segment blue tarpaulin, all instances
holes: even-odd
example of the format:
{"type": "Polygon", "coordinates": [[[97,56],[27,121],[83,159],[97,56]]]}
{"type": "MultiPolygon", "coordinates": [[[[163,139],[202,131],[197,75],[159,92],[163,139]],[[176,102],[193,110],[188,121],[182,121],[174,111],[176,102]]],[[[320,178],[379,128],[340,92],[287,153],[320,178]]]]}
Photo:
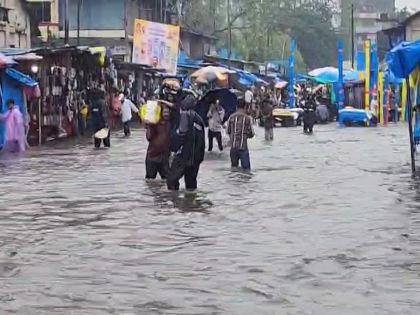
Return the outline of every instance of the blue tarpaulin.
{"type": "MultiPolygon", "coordinates": [[[[39,82],[37,82],[28,76],[12,68],[8,68],[1,72],[1,96],[0,113],[3,113],[7,111],[6,104],[7,99],[13,99],[16,105],[18,105],[21,112],[26,113],[25,103],[23,91],[22,86],[26,86],[32,88],[37,86],[39,82]]],[[[4,143],[4,137],[5,133],[4,124],[0,123],[0,149],[4,143]]]]}
{"type": "Polygon", "coordinates": [[[339,111],[339,121],[340,125],[350,124],[358,124],[362,125],[367,124],[369,123],[372,117],[372,114],[368,111],[360,109],[350,108],[345,108],[339,111]]]}
{"type": "Polygon", "coordinates": [[[236,71],[239,76],[239,83],[245,86],[247,86],[249,87],[253,85],[258,84],[268,85],[268,82],[251,73],[239,69],[231,68],[232,70],[236,71]]]}
{"type": "MultiPolygon", "coordinates": [[[[334,67],[328,67],[316,69],[310,72],[308,78],[316,82],[321,83],[327,84],[336,83],[339,81],[339,70],[334,67]]],[[[356,82],[360,80],[360,76],[358,71],[353,70],[349,69],[344,69],[344,82],[356,82]]]]}
{"type": "Polygon", "coordinates": [[[199,102],[196,108],[197,113],[200,115],[207,125],[208,119],[207,114],[209,110],[210,104],[215,103],[217,99],[225,110],[225,114],[224,121],[225,121],[236,111],[238,103],[238,99],[236,95],[228,89],[223,88],[221,89],[217,89],[209,91],[199,102]]]}
{"type": "Polygon", "coordinates": [[[32,88],[37,86],[38,84],[39,83],[30,77],[22,73],[15,69],[11,68],[7,68],[5,71],[8,76],[21,84],[25,86],[30,87],[32,88]]]}
{"type": "Polygon", "coordinates": [[[180,51],[179,53],[178,60],[178,67],[189,68],[194,69],[198,69],[200,68],[203,61],[201,60],[190,59],[184,51],[180,51]]]}
{"type": "Polygon", "coordinates": [[[387,55],[387,62],[390,69],[396,77],[401,78],[407,78],[410,73],[420,64],[420,40],[414,42],[404,42],[398,45],[391,50],[387,55]]]}

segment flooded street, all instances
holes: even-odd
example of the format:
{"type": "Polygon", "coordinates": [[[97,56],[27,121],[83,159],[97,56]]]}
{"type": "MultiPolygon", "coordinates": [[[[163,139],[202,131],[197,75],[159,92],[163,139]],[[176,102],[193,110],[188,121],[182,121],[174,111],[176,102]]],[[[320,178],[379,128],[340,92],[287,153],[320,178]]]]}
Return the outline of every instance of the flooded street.
{"type": "Polygon", "coordinates": [[[372,129],[363,128],[339,129],[334,125],[316,127],[314,137],[304,136],[300,129],[276,129],[274,144],[263,143],[263,130],[257,129],[257,138],[251,142],[252,175],[231,172],[227,153],[209,155],[201,167],[198,194],[169,193],[162,182],[148,183],[144,180],[144,161],[146,146],[143,130],[136,130],[130,139],[114,136],[111,150],[95,151],[90,143],[73,145],[62,143],[50,148],[35,149],[20,158],[0,157],[0,314],[70,315],[195,314],[263,315],[267,314],[368,315],[400,314],[417,315],[420,311],[420,183],[411,179],[406,125],[372,129]]]}

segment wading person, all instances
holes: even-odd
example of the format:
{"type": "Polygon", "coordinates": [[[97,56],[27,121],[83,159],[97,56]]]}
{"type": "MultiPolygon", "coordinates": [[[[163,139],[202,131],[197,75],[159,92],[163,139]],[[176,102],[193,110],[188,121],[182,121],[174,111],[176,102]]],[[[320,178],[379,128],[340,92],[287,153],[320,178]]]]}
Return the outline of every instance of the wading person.
{"type": "Polygon", "coordinates": [[[137,113],[140,111],[138,109],[134,104],[126,95],[122,94],[120,95],[121,103],[121,115],[124,131],[124,133],[126,137],[131,135],[131,130],[130,125],[132,118],[132,112],[137,113]]]}
{"type": "Polygon", "coordinates": [[[0,122],[4,122],[5,126],[5,139],[3,149],[3,151],[10,152],[24,152],[26,148],[26,144],[25,123],[23,115],[19,109],[19,107],[15,105],[14,99],[9,99],[7,102],[8,110],[5,114],[0,114],[0,122]]]}
{"type": "Polygon", "coordinates": [[[146,158],[146,179],[156,179],[158,172],[162,179],[167,179],[169,168],[170,144],[170,134],[171,130],[170,119],[170,109],[165,105],[162,111],[162,117],[158,124],[146,124],[146,137],[149,143],[146,158]]]}
{"type": "Polygon", "coordinates": [[[238,105],[237,111],[229,118],[227,131],[230,137],[231,145],[231,150],[230,155],[231,161],[231,165],[233,168],[237,168],[240,162],[243,170],[247,171],[251,171],[250,157],[248,147],[248,139],[253,138],[254,136],[254,132],[252,126],[252,119],[246,112],[245,107],[245,103],[241,100],[238,105]]]}
{"type": "Polygon", "coordinates": [[[116,129],[119,124],[121,113],[121,108],[122,104],[121,95],[117,89],[114,89],[113,92],[111,99],[111,107],[110,128],[114,130],[115,129],[116,129]]]}
{"type": "Polygon", "coordinates": [[[177,146],[175,156],[170,168],[167,180],[168,189],[176,191],[179,190],[179,180],[184,177],[186,189],[191,191],[197,189],[197,178],[199,171],[200,165],[204,159],[205,149],[205,126],[203,120],[194,109],[196,104],[196,100],[194,96],[188,94],[181,102],[181,106],[177,136],[176,142],[177,146]]]}
{"type": "Polygon", "coordinates": [[[222,135],[222,124],[225,114],[225,112],[223,108],[220,104],[219,100],[217,100],[216,103],[211,105],[208,114],[209,121],[208,138],[209,143],[208,150],[210,153],[213,149],[213,142],[214,138],[216,138],[219,150],[223,152],[222,135]]]}
{"type": "Polygon", "coordinates": [[[93,102],[90,112],[91,112],[91,119],[93,130],[95,134],[94,139],[94,144],[95,148],[100,148],[102,141],[105,147],[110,147],[110,131],[107,127],[107,109],[104,92],[100,90],[96,89],[94,93],[93,102]]]}
{"type": "Polygon", "coordinates": [[[251,115],[252,113],[252,109],[255,105],[254,93],[253,92],[255,89],[253,86],[252,89],[247,89],[244,94],[245,104],[245,109],[247,113],[247,114],[251,115]]]}
{"type": "Polygon", "coordinates": [[[273,112],[273,108],[269,101],[267,100],[266,100],[263,105],[262,114],[263,121],[265,133],[265,140],[268,141],[272,141],[274,136],[273,134],[274,122],[273,112]]]}
{"type": "Polygon", "coordinates": [[[305,134],[312,134],[313,132],[313,127],[316,121],[316,105],[315,100],[313,95],[309,95],[303,103],[302,101],[302,108],[304,109],[303,124],[303,130],[305,134]]]}

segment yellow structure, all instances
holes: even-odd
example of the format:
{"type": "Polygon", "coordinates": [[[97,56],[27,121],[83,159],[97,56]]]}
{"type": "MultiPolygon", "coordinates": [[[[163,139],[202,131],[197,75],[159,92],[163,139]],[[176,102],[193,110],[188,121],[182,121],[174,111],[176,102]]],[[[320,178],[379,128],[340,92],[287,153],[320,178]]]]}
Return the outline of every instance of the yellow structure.
{"type": "Polygon", "coordinates": [[[406,121],[406,112],[407,98],[408,92],[407,83],[405,79],[403,82],[401,94],[401,110],[402,108],[401,114],[402,120],[406,121]]]}
{"type": "Polygon", "coordinates": [[[384,87],[384,74],[381,70],[378,75],[378,111],[380,119],[380,124],[383,125],[385,124],[384,110],[383,105],[384,96],[385,92],[384,87]]]}
{"type": "Polygon", "coordinates": [[[370,78],[371,58],[371,44],[370,40],[366,40],[365,43],[365,67],[366,65],[365,72],[365,109],[369,111],[370,103],[370,78]]]}
{"type": "Polygon", "coordinates": [[[410,75],[409,79],[410,83],[410,87],[412,92],[412,100],[414,100],[414,104],[416,104],[419,82],[420,84],[420,71],[418,67],[417,69],[413,71],[410,75]]]}

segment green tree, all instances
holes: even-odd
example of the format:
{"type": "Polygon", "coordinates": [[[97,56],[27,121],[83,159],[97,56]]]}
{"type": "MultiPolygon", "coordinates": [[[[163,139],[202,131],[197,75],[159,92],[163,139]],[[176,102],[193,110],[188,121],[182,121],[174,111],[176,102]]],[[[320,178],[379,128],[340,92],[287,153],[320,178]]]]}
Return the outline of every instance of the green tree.
{"type": "MultiPolygon", "coordinates": [[[[331,0],[240,0],[232,1],[231,10],[232,48],[243,55],[246,59],[264,62],[271,59],[287,59],[290,49],[290,39],[294,38],[297,42],[298,50],[298,65],[303,67],[305,63],[311,68],[321,66],[335,64],[337,35],[332,27],[332,19],[334,12],[334,6],[331,0]]],[[[180,0],[177,7],[182,9],[183,24],[187,27],[213,35],[219,38],[219,45],[227,47],[229,25],[227,25],[227,11],[226,0],[180,0]]]]}

